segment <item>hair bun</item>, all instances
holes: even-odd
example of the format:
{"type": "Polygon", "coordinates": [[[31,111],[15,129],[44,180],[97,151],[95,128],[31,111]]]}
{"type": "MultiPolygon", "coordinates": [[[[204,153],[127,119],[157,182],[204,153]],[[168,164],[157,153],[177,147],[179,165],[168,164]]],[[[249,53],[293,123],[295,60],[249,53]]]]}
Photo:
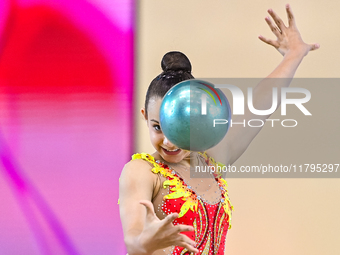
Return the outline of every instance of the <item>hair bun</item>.
{"type": "Polygon", "coordinates": [[[176,71],[181,71],[191,73],[192,68],[189,60],[186,55],[180,52],[176,51],[171,51],[173,52],[169,52],[164,55],[161,62],[161,66],[163,70],[163,72],[176,71]]]}

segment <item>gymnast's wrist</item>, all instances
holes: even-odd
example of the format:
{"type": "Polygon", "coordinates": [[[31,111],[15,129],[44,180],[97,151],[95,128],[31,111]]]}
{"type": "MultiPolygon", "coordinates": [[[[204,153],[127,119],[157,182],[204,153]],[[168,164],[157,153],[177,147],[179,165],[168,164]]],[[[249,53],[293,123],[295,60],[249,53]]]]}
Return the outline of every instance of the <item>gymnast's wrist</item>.
{"type": "Polygon", "coordinates": [[[292,48],[287,51],[284,57],[293,58],[302,59],[307,55],[309,50],[307,45],[303,45],[301,46],[292,48]]]}
{"type": "Polygon", "coordinates": [[[144,238],[141,238],[142,234],[138,234],[140,235],[130,236],[129,238],[125,239],[126,248],[127,248],[128,255],[152,255],[154,251],[150,250],[147,244],[141,240],[144,238]]]}
{"type": "Polygon", "coordinates": [[[131,255],[152,255],[155,250],[156,249],[153,249],[149,242],[144,237],[141,232],[141,234],[137,236],[135,236],[134,240],[131,240],[129,247],[127,244],[128,254],[131,255]]]}

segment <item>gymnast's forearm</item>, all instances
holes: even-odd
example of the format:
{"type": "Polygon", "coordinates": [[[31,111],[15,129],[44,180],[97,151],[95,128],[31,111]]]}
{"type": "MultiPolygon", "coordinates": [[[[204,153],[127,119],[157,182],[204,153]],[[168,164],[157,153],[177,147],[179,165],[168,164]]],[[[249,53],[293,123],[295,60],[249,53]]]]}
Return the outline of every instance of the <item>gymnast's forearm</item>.
{"type": "Polygon", "coordinates": [[[269,78],[284,78],[285,81],[286,79],[286,83],[282,83],[280,87],[288,87],[290,83],[291,79],[288,78],[293,78],[297,69],[302,61],[306,53],[302,50],[290,50],[284,55],[283,59],[279,65],[266,77],[269,78]]]}
{"type": "Polygon", "coordinates": [[[277,88],[277,107],[279,107],[281,103],[281,89],[290,85],[293,78],[297,69],[304,57],[305,52],[301,51],[290,51],[285,54],[283,59],[279,65],[264,79],[254,88],[253,93],[253,104],[256,109],[263,110],[271,108],[273,93],[273,88],[277,88]]]}
{"type": "Polygon", "coordinates": [[[153,252],[149,249],[147,249],[141,240],[142,240],[141,235],[141,231],[140,233],[135,231],[129,231],[131,232],[125,235],[124,236],[124,241],[129,255],[152,255],[153,252]]]}

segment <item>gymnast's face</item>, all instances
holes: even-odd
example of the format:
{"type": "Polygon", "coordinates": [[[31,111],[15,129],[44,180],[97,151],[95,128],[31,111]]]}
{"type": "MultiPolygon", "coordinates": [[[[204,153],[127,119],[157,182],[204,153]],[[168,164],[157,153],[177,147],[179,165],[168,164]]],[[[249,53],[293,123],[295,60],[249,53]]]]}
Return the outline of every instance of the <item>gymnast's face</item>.
{"type": "Polygon", "coordinates": [[[162,100],[162,99],[155,97],[150,99],[148,105],[148,116],[145,115],[145,109],[143,108],[141,112],[147,122],[148,127],[150,136],[151,142],[153,146],[164,160],[171,163],[178,163],[191,153],[188,151],[182,150],[177,147],[168,140],[164,135],[160,127],[159,118],[159,112],[162,100]]]}

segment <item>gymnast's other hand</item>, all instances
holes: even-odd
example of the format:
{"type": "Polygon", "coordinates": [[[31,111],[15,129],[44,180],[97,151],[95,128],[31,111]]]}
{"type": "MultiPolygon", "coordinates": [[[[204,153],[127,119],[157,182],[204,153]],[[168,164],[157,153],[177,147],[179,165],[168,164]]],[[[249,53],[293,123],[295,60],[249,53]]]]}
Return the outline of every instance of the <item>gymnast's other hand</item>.
{"type": "Polygon", "coordinates": [[[194,231],[194,228],[192,226],[184,225],[174,225],[173,221],[178,218],[178,214],[176,213],[169,214],[167,217],[161,220],[156,216],[153,205],[150,201],[142,200],[140,204],[144,205],[147,211],[144,227],[139,240],[143,247],[151,254],[155,251],[161,249],[174,245],[186,248],[189,252],[198,253],[199,251],[195,247],[195,242],[180,232],[194,231]]]}
{"type": "Polygon", "coordinates": [[[271,30],[277,38],[277,40],[273,40],[266,38],[261,35],[260,34],[259,39],[268,44],[276,48],[283,56],[290,52],[299,53],[303,55],[303,56],[307,55],[309,51],[317,50],[321,46],[318,44],[308,44],[303,41],[296,25],[294,16],[291,8],[289,4],[286,5],[286,10],[288,18],[288,28],[284,23],[278,15],[271,9],[268,10],[268,12],[274,21],[276,25],[275,26],[269,16],[265,18],[265,19],[271,30]]]}

